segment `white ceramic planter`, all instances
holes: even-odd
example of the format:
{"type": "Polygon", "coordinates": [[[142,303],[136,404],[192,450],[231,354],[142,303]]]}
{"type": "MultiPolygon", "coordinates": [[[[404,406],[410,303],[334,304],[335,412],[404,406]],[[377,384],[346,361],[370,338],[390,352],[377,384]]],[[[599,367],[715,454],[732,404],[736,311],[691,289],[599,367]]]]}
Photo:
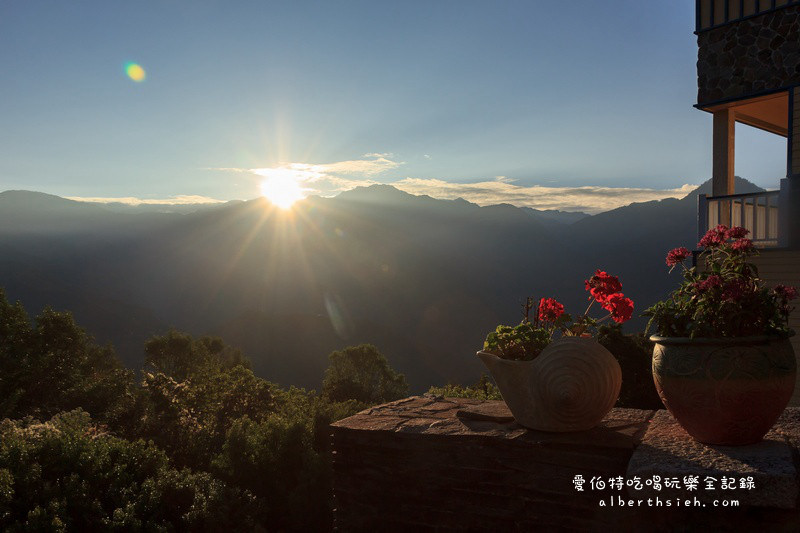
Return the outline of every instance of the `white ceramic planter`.
{"type": "Polygon", "coordinates": [[[564,337],[549,344],[537,358],[531,361],[515,361],[502,359],[490,353],[481,351],[477,353],[492,375],[506,403],[518,423],[529,428],[542,431],[563,432],[587,430],[597,425],[616,403],[620,391],[622,379],[620,366],[612,354],[592,338],[564,337]]]}

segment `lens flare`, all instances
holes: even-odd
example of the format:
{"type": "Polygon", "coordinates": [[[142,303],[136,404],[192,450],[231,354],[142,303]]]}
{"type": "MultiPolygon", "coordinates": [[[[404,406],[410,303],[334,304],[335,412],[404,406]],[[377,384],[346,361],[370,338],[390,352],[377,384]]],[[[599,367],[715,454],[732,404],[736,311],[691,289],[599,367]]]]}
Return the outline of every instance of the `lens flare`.
{"type": "Polygon", "coordinates": [[[351,338],[354,329],[352,321],[341,299],[336,294],[326,293],[324,296],[324,304],[333,328],[335,332],[341,339],[346,340],[351,338]]]}
{"type": "Polygon", "coordinates": [[[132,80],[136,82],[140,82],[144,81],[146,77],[146,73],[142,66],[134,62],[127,62],[124,67],[127,76],[132,80]]]}

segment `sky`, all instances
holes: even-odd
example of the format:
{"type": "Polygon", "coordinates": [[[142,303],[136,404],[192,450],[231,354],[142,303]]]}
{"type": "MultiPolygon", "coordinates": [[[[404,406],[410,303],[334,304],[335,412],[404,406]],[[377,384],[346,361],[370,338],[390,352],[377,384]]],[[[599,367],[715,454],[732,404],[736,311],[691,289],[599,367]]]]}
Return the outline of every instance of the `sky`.
{"type": "MultiPolygon", "coordinates": [[[[386,182],[409,192],[443,198],[461,197],[482,205],[503,202],[540,208],[597,212],[635,201],[681,196],[711,176],[711,115],[696,109],[696,47],[693,0],[545,1],[538,0],[260,1],[235,0],[81,1],[0,0],[0,190],[28,189],[74,198],[183,203],[258,198],[267,180],[290,181],[305,195],[331,196],[355,186],[386,182]]],[[[786,139],[737,125],[736,174],[772,190],[785,175],[786,139]]]]}

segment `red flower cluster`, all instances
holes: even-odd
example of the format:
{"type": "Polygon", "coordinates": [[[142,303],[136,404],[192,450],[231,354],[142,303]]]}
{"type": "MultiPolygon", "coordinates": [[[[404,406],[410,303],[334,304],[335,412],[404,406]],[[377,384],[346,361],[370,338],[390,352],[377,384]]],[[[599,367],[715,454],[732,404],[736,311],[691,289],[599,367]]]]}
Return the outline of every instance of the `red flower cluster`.
{"type": "Polygon", "coordinates": [[[697,282],[694,284],[694,288],[700,293],[704,292],[708,290],[722,285],[722,279],[719,275],[713,274],[707,278],[703,281],[697,282]]]}
{"type": "MultiPolygon", "coordinates": [[[[708,231],[701,239],[698,244],[699,247],[707,248],[719,246],[730,239],[743,239],[750,232],[745,228],[736,226],[729,228],[724,225],[718,225],[718,226],[708,231]]],[[[745,244],[741,244],[740,248],[747,246],[745,244]]],[[[748,239],[748,243],[752,244],[748,239]]],[[[734,248],[738,250],[735,246],[734,242],[734,248]]]]}
{"type": "Polygon", "coordinates": [[[744,252],[749,251],[753,249],[753,244],[751,240],[745,238],[741,238],[733,242],[732,247],[734,251],[744,252]]]}
{"type": "Polygon", "coordinates": [[[603,304],[603,308],[611,312],[612,319],[618,323],[622,323],[630,319],[632,315],[634,305],[632,300],[626,297],[621,293],[617,293],[609,296],[603,304]]]}
{"type": "MultiPolygon", "coordinates": [[[[585,288],[591,292],[590,301],[593,297],[605,309],[609,311],[613,320],[619,323],[625,322],[631,318],[633,310],[633,301],[625,296],[621,293],[622,285],[617,276],[610,275],[604,271],[597,270],[591,278],[585,281],[585,288]]],[[[672,251],[680,253],[680,248],[672,251]]],[[[688,256],[688,250],[683,249],[688,256]]]]}
{"type": "Polygon", "coordinates": [[[797,288],[780,284],[775,286],[773,290],[778,297],[782,299],[788,300],[792,300],[798,298],[798,292],[797,288]]]}
{"type": "Polygon", "coordinates": [[[689,250],[684,247],[680,247],[674,249],[669,252],[666,258],[666,264],[669,266],[674,266],[686,259],[690,254],[689,250]]]}
{"type": "Polygon", "coordinates": [[[734,226],[729,229],[726,236],[730,239],[740,239],[746,237],[750,233],[747,229],[742,227],[734,226]]]}
{"type": "Polygon", "coordinates": [[[604,303],[612,295],[621,291],[622,286],[617,276],[612,276],[601,270],[597,270],[591,278],[585,281],[585,289],[590,291],[592,297],[600,303],[604,303]]]}
{"type": "Polygon", "coordinates": [[[541,298],[538,308],[538,318],[540,322],[555,322],[564,312],[564,306],[556,300],[552,298],[541,298]]]}
{"type": "Polygon", "coordinates": [[[701,239],[698,244],[699,247],[705,248],[718,246],[726,241],[728,237],[728,228],[724,225],[718,225],[717,227],[707,231],[707,232],[701,239]]]}
{"type": "MultiPolygon", "coordinates": [[[[718,225],[703,235],[698,245],[705,248],[702,255],[702,266],[698,268],[683,268],[683,282],[666,300],[659,302],[645,311],[644,315],[651,317],[650,324],[655,324],[659,335],[677,337],[711,337],[715,338],[744,337],[755,335],[773,335],[784,336],[790,333],[788,318],[793,309],[788,299],[800,296],[800,292],[793,287],[780,286],[768,291],[759,278],[756,266],[747,260],[758,251],[749,237],[750,231],[743,227],[718,225]]],[[[675,248],[667,254],[666,263],[672,268],[684,259],[685,250],[675,248]]]]}

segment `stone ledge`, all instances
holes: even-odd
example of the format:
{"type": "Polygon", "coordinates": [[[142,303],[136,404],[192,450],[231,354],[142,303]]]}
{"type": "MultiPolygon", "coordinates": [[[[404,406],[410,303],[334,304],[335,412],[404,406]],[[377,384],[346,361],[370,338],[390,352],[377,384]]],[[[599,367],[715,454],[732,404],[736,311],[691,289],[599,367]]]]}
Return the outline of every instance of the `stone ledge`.
{"type": "Polygon", "coordinates": [[[654,412],[622,408],[614,408],[597,427],[588,431],[564,433],[541,432],[524,428],[515,422],[504,401],[496,400],[484,401],[461,398],[447,398],[425,395],[411,397],[371,408],[331,425],[334,430],[373,431],[439,436],[465,436],[524,441],[543,446],[550,445],[581,445],[597,448],[608,447],[632,450],[638,443],[646,428],[646,423],[654,412]]]}

